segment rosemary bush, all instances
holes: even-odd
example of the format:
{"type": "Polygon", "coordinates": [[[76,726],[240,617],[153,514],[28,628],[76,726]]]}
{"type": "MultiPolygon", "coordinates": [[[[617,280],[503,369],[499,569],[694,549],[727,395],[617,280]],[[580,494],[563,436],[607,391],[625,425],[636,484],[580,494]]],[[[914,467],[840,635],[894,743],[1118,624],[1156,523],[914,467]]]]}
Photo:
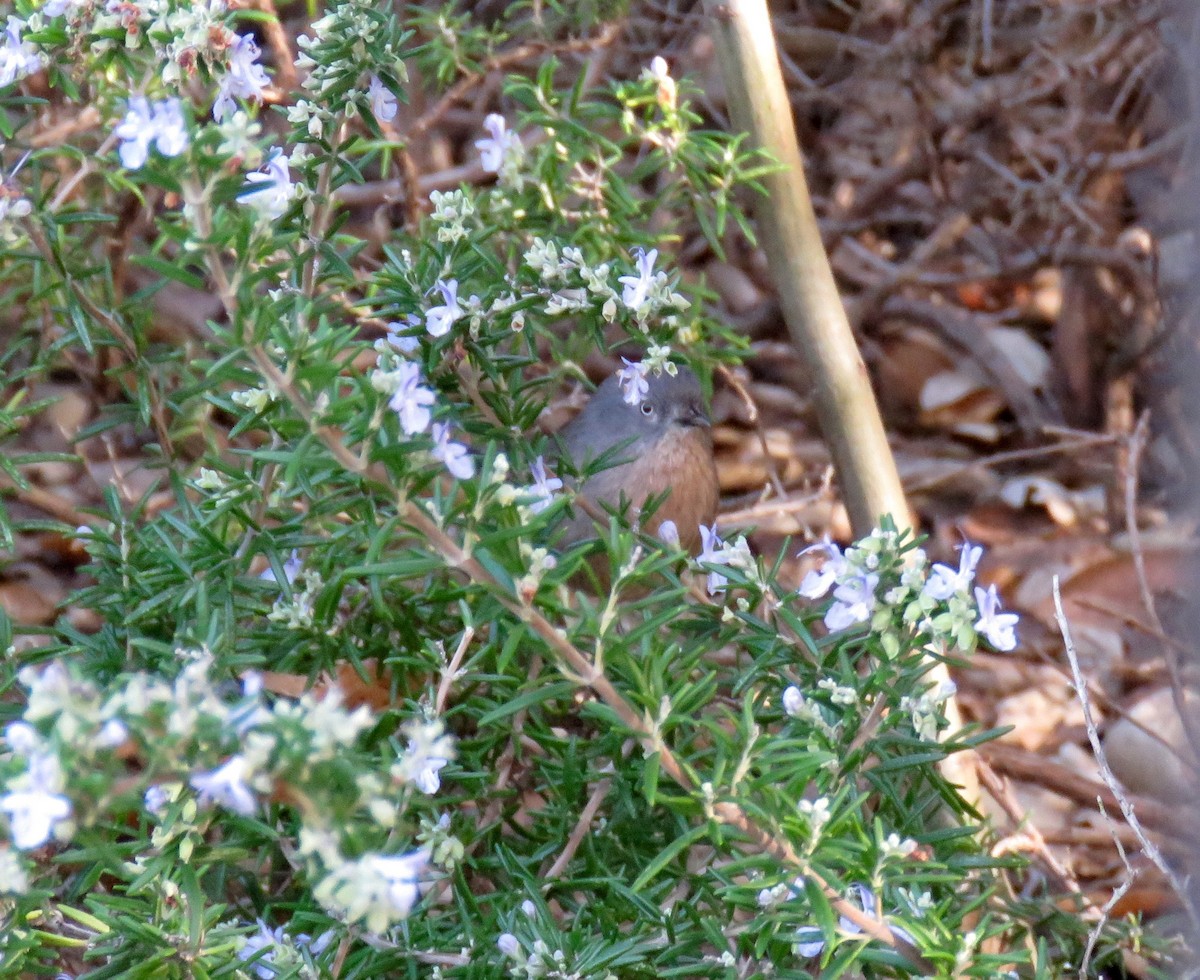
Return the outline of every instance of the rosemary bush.
{"type": "MultiPolygon", "coordinates": [[[[29,975],[67,968],[89,977],[191,976],[490,977],[1045,975],[1080,952],[1087,931],[1040,892],[1013,900],[1008,880],[1021,861],[989,857],[986,833],[935,764],[987,736],[977,731],[938,741],[945,692],[925,679],[930,656],[968,656],[981,634],[1010,649],[1013,623],[972,580],[978,551],[965,545],[961,568],[929,567],[914,543],[886,527],[843,554],[831,543],[799,591],[776,580],[780,561],[710,532],[703,555],[689,557],[616,514],[595,540],[564,548],[555,534],[573,496],[546,464],[538,414],[596,348],[630,354],[627,381],[685,358],[704,376],[745,349],[671,267],[670,246],[696,227],[718,245],[764,164],[731,136],[707,130],[660,58],[638,77],[598,87],[554,58],[555,40],[583,26],[553,7],[539,26],[514,18],[485,28],[450,10],[399,14],[366,0],[331,3],[299,40],[298,90],[273,94],[258,44],[270,17],[207,0],[17,2],[0,53],[0,126],[6,139],[0,280],[21,325],[4,361],[0,434],[10,438],[44,407],[23,396],[46,373],[87,359],[116,393],[83,436],[132,425],[172,501],[152,508],[111,491],[85,528],[46,527],[82,540],[94,584],[72,598],[103,625],[21,634],[0,614],[0,812],[0,973],[29,975]],[[420,222],[374,247],[347,229],[347,188],[407,176],[408,147],[389,124],[419,77],[433,99],[539,29],[547,52],[534,77],[510,76],[475,151],[495,181],[434,194],[420,222]],[[219,298],[221,313],[182,341],[157,333],[151,296],[170,282],[219,298]],[[96,115],[62,142],[33,138],[49,112],[96,115]],[[126,268],[147,270],[152,285],[128,292],[126,268]]],[[[13,482],[43,456],[8,454],[0,462],[13,482]]],[[[0,514],[6,544],[26,530],[0,514]]]]}

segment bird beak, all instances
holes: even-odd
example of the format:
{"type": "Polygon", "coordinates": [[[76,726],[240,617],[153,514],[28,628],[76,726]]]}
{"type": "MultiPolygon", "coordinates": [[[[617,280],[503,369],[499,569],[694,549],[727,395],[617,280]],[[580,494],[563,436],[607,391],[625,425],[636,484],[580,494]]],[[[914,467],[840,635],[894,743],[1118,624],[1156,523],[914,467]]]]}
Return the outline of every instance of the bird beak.
{"type": "Polygon", "coordinates": [[[711,426],[711,422],[709,417],[702,407],[696,404],[690,404],[682,407],[678,417],[679,423],[687,427],[701,427],[706,428],[711,426]]]}

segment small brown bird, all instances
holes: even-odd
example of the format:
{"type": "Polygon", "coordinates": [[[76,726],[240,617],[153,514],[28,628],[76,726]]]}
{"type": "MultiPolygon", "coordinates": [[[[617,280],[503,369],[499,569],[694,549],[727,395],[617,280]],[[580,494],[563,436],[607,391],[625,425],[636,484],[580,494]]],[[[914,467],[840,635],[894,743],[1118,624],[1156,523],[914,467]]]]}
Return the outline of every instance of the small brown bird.
{"type": "MultiPolygon", "coordinates": [[[[646,375],[647,392],[636,405],[626,401],[617,373],[605,380],[579,414],[556,434],[565,454],[579,471],[607,453],[610,465],[584,480],[579,493],[588,502],[616,507],[623,496],[638,511],[650,499],[669,493],[642,529],[654,535],[665,520],[675,522],[681,548],[695,554],[700,543],[699,524],[711,525],[715,518],[719,495],[710,421],[698,379],[690,369],[680,366],[676,374],[646,375]]],[[[570,544],[594,534],[593,518],[577,506],[575,517],[567,526],[564,542],[570,544]]]]}

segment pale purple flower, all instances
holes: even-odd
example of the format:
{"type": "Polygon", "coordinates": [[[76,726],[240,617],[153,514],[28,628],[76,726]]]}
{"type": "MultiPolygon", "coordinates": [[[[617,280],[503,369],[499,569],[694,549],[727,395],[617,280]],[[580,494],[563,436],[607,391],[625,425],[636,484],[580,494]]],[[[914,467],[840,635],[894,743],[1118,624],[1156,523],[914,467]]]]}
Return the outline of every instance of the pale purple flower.
{"type": "Polygon", "coordinates": [[[675,522],[669,519],[661,522],[657,533],[660,540],[666,545],[677,548],[680,547],[680,540],[678,528],[675,522]]]}
{"type": "Polygon", "coordinates": [[[230,712],[227,722],[239,736],[243,736],[252,729],[272,721],[272,713],[261,703],[260,696],[264,683],[261,672],[251,670],[244,674],[242,680],[242,693],[244,703],[235,708],[230,712]]]}
{"type": "Polygon", "coordinates": [[[236,111],[235,97],[261,101],[265,90],[270,83],[263,66],[256,63],[261,51],[252,36],[246,35],[235,35],[235,39],[228,49],[228,70],[221,80],[218,95],[213,107],[213,116],[216,121],[222,122],[236,111]]]}
{"type": "Polygon", "coordinates": [[[253,971],[260,980],[269,980],[289,972],[291,965],[281,966],[277,969],[274,963],[274,949],[290,947],[307,950],[313,957],[319,955],[332,941],[334,934],[331,929],[315,939],[303,932],[291,938],[281,925],[272,930],[264,921],[258,920],[258,933],[247,937],[237,957],[244,962],[254,960],[253,971]],[[268,951],[259,958],[255,959],[262,950],[268,951]]]}
{"type": "MultiPolygon", "coordinates": [[[[823,933],[820,928],[805,926],[797,930],[792,947],[797,955],[804,957],[816,957],[826,948],[823,933]]],[[[858,905],[870,915],[875,915],[875,898],[871,890],[863,884],[851,884],[847,894],[848,900],[858,905]]],[[[839,927],[845,932],[851,935],[858,935],[863,931],[859,926],[844,916],[839,916],[839,927]]]]}
{"type": "Polygon", "coordinates": [[[397,413],[402,430],[409,435],[421,434],[429,427],[432,417],[430,406],[434,404],[435,398],[433,391],[421,384],[422,378],[420,365],[410,361],[401,364],[397,370],[401,378],[400,383],[389,401],[389,407],[397,413]]]}
{"type": "Polygon", "coordinates": [[[389,857],[378,855],[368,855],[363,858],[369,869],[383,879],[386,885],[386,897],[397,918],[406,918],[420,896],[420,877],[428,869],[429,853],[422,849],[403,855],[389,857]]]}
{"type": "Polygon", "coordinates": [[[75,9],[80,6],[83,0],[49,0],[42,9],[43,14],[48,18],[55,18],[64,14],[73,14],[75,9]]]}
{"type": "Polygon", "coordinates": [[[622,357],[625,367],[617,371],[618,383],[623,392],[623,398],[626,403],[635,406],[639,404],[648,392],[648,383],[647,378],[648,366],[644,363],[636,363],[622,357]]]}
{"type": "Polygon", "coordinates": [[[49,840],[55,823],[67,818],[71,811],[70,802],[65,796],[36,787],[29,790],[10,792],[0,797],[0,809],[8,813],[9,827],[13,845],[18,849],[27,850],[42,846],[49,840]]]}
{"type": "Polygon", "coordinates": [[[417,351],[420,347],[420,343],[417,337],[401,333],[401,331],[421,325],[421,319],[413,314],[409,314],[399,321],[390,321],[386,325],[388,343],[397,351],[407,356],[417,351]]]}
{"type": "Polygon", "coordinates": [[[128,728],[118,719],[113,718],[105,722],[96,738],[96,744],[103,748],[113,749],[121,746],[129,737],[128,728]]]}
{"type": "Polygon", "coordinates": [[[622,300],[625,306],[636,311],[644,305],[655,279],[655,275],[653,267],[658,255],[657,249],[652,249],[648,252],[640,248],[632,250],[636,260],[638,275],[621,276],[618,281],[624,286],[622,300]]]}
{"type": "Polygon", "coordinates": [[[965,541],[960,550],[960,564],[957,571],[944,564],[936,564],[932,567],[930,576],[922,591],[930,598],[941,601],[949,599],[953,595],[958,593],[969,595],[969,591],[974,578],[975,570],[982,554],[982,548],[965,541]]]}
{"type": "Polygon", "coordinates": [[[503,933],[497,940],[497,946],[501,952],[510,958],[515,959],[520,959],[523,955],[523,951],[519,941],[512,933],[503,933]]]}
{"type": "MultiPolygon", "coordinates": [[[[825,945],[821,930],[815,927],[802,927],[796,932],[793,948],[798,955],[806,957],[818,956],[823,950],[825,945]]],[[[864,884],[854,883],[848,888],[846,897],[848,901],[858,906],[870,917],[876,917],[878,913],[876,897],[873,891],[864,884]]],[[[838,924],[843,933],[854,936],[862,934],[862,928],[845,916],[840,915],[838,924]]],[[[915,946],[915,941],[911,934],[902,928],[889,923],[888,927],[894,935],[915,946]]]]}
{"type": "Polygon", "coordinates": [[[423,849],[398,856],[386,856],[376,853],[367,853],[356,859],[343,859],[329,868],[328,872],[315,888],[315,897],[324,906],[349,922],[364,920],[367,931],[380,936],[410,913],[421,894],[421,877],[429,866],[430,855],[428,850],[423,849]]]}
{"type": "Polygon", "coordinates": [[[238,202],[253,207],[264,219],[275,220],[282,216],[287,209],[295,193],[295,186],[291,180],[287,159],[279,148],[272,148],[265,166],[266,172],[254,172],[247,175],[244,189],[237,197],[238,202]]]}
{"type": "Polygon", "coordinates": [[[534,484],[526,490],[537,498],[528,505],[532,514],[539,514],[553,503],[555,491],[560,490],[563,486],[563,481],[555,476],[548,476],[543,457],[539,455],[531,467],[534,484]]]}
{"type": "Polygon", "coordinates": [[[21,39],[21,32],[25,24],[19,19],[11,15],[7,20],[2,45],[0,45],[0,89],[20,79],[40,70],[43,64],[43,57],[32,43],[21,39]]]}
{"type": "Polygon", "coordinates": [[[277,975],[274,963],[274,949],[287,941],[283,926],[271,930],[262,920],[258,920],[259,933],[246,937],[244,944],[237,954],[239,959],[244,962],[254,960],[253,969],[254,975],[262,980],[273,980],[277,975]],[[260,958],[259,954],[264,950],[268,950],[260,958]]]}
{"type": "Polygon", "coordinates": [[[9,814],[9,828],[14,847],[25,850],[39,847],[49,840],[55,823],[67,818],[71,811],[70,801],[59,792],[63,781],[61,768],[56,754],[36,750],[37,733],[31,727],[28,733],[11,724],[6,731],[6,737],[33,749],[24,781],[25,788],[9,792],[0,797],[0,809],[9,814]]]}
{"type": "Polygon", "coordinates": [[[996,586],[992,585],[986,591],[980,587],[975,587],[974,592],[980,618],[975,624],[975,630],[986,637],[994,648],[1006,652],[1015,649],[1017,642],[1015,627],[1020,618],[1015,614],[999,612],[1000,604],[996,586]]]}
{"type": "Polygon", "coordinates": [[[810,599],[820,598],[832,588],[834,601],[825,614],[824,623],[829,630],[838,631],[870,618],[876,603],[875,590],[879,582],[878,574],[866,571],[851,564],[827,535],[823,540],[802,550],[799,556],[814,551],[825,551],[826,558],[821,567],[807,572],[798,590],[799,594],[810,599]]]}
{"type": "Polygon", "coordinates": [[[424,760],[425,764],[414,776],[413,783],[421,792],[427,795],[434,795],[440,788],[440,770],[448,764],[448,759],[437,757],[429,757],[424,760]]]}
{"type": "Polygon", "coordinates": [[[137,95],[129,100],[126,115],[113,131],[121,142],[119,153],[123,166],[131,170],[139,169],[146,161],[152,143],[163,156],[173,157],[182,152],[188,145],[188,135],[179,100],[173,97],[150,104],[144,96],[137,95]]]}
{"type": "Polygon", "coordinates": [[[327,930],[315,938],[305,933],[298,934],[293,938],[296,945],[307,949],[314,957],[326,950],[336,937],[334,930],[327,930]]]}
{"type": "Polygon", "coordinates": [[[147,812],[160,817],[164,814],[170,801],[170,794],[162,785],[152,785],[144,793],[143,804],[147,812]]]}
{"type": "Polygon", "coordinates": [[[454,738],[445,733],[442,721],[435,719],[430,721],[418,720],[408,723],[405,727],[409,740],[400,762],[400,773],[402,778],[416,786],[418,790],[427,795],[434,795],[440,788],[440,772],[455,755],[454,738]]]}
{"type": "Polygon", "coordinates": [[[12,751],[17,754],[24,756],[30,756],[41,742],[40,737],[33,726],[25,722],[13,722],[6,726],[4,732],[5,740],[12,751]]]}
{"type": "Polygon", "coordinates": [[[493,113],[484,118],[484,127],[489,133],[491,137],[475,141],[475,145],[481,152],[481,165],[486,172],[498,173],[502,167],[506,156],[514,149],[521,146],[519,135],[507,131],[506,122],[503,116],[493,113]]]}
{"type": "Polygon", "coordinates": [[[165,156],[172,157],[179,155],[188,145],[189,139],[179,99],[173,97],[158,101],[152,106],[152,116],[156,134],[154,142],[159,152],[165,156]]]}
{"type": "Polygon", "coordinates": [[[210,772],[194,774],[190,779],[190,784],[198,793],[202,801],[210,801],[218,803],[235,812],[245,816],[253,815],[257,808],[257,799],[246,781],[249,768],[248,760],[243,755],[235,755],[219,768],[210,772]]]}
{"type": "Polygon", "coordinates": [[[791,881],[783,881],[773,886],[761,889],[757,896],[757,903],[760,908],[768,909],[777,907],[795,897],[803,895],[805,880],[804,876],[797,876],[791,881]]]}
{"type": "Polygon", "coordinates": [[[829,631],[838,631],[869,619],[874,609],[876,599],[875,592],[880,577],[875,573],[858,571],[840,579],[833,595],[835,600],[825,615],[824,622],[829,631]]]}
{"type": "MultiPolygon", "coordinates": [[[[704,525],[699,525],[702,543],[702,552],[697,558],[697,563],[726,564],[729,557],[727,553],[725,544],[718,535],[716,523],[710,528],[704,525]]],[[[715,571],[708,571],[707,590],[710,595],[714,595],[725,590],[727,583],[727,577],[715,571]]]]}
{"type": "Polygon", "coordinates": [[[808,599],[818,599],[825,595],[834,584],[838,576],[843,573],[846,567],[846,562],[839,547],[826,535],[823,540],[804,549],[798,553],[798,557],[813,551],[825,551],[826,559],[820,568],[808,571],[801,583],[797,593],[808,599]]]}
{"type": "Polygon", "coordinates": [[[377,75],[372,74],[368,91],[368,96],[373,114],[377,120],[388,122],[394,119],[397,113],[397,100],[395,96],[383,83],[377,75]]]}
{"type": "MultiPolygon", "coordinates": [[[[292,584],[303,568],[303,560],[299,557],[297,549],[293,549],[289,558],[283,562],[283,571],[288,584],[292,584]]],[[[259,579],[266,581],[277,581],[273,567],[269,567],[260,574],[259,579]]]]}
{"type": "Polygon", "coordinates": [[[824,935],[821,929],[815,926],[804,926],[798,928],[793,939],[793,949],[798,956],[808,958],[817,956],[824,950],[825,944],[824,935]]]}
{"type": "Polygon", "coordinates": [[[782,704],[786,714],[792,717],[796,717],[803,709],[806,703],[805,699],[799,688],[794,685],[790,685],[784,691],[782,697],[782,704]]]}
{"type": "Polygon", "coordinates": [[[475,464],[465,444],[450,441],[450,427],[442,423],[434,423],[432,429],[434,445],[432,451],[433,456],[443,462],[449,472],[458,479],[463,480],[473,477],[475,473],[475,464]]]}
{"type": "MultiPolygon", "coordinates": [[[[872,890],[864,884],[854,883],[849,886],[847,898],[859,906],[867,915],[876,916],[876,899],[872,890]]],[[[860,927],[844,916],[839,916],[839,926],[846,932],[856,935],[862,932],[860,927]]]]}
{"type": "Polygon", "coordinates": [[[431,307],[426,313],[425,320],[428,333],[435,337],[440,337],[446,334],[454,323],[463,316],[464,312],[458,304],[457,298],[458,280],[443,281],[439,279],[435,284],[435,288],[441,293],[445,305],[431,307]]]}
{"type": "MultiPolygon", "coordinates": [[[[242,681],[242,694],[243,698],[257,698],[261,693],[265,685],[263,676],[258,670],[248,670],[243,674],[242,681]]],[[[293,549],[293,558],[296,557],[296,553],[293,549]]]]}

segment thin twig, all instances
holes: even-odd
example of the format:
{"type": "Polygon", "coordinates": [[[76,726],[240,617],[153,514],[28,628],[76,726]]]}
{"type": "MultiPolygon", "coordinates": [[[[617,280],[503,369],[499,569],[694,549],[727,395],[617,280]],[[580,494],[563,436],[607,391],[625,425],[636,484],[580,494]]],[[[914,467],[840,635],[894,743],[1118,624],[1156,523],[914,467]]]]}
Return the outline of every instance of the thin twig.
{"type": "MultiPolygon", "coordinates": [[[[304,261],[300,287],[301,295],[310,300],[315,299],[315,286],[321,267],[320,245],[325,237],[325,233],[334,211],[335,201],[331,195],[335,160],[331,158],[322,163],[318,172],[317,183],[313,196],[314,207],[309,222],[308,242],[310,250],[304,261]]],[[[303,336],[308,330],[307,317],[308,304],[301,304],[298,314],[297,328],[303,336]]],[[[347,125],[344,120],[339,127],[333,145],[338,146],[346,139],[347,125]]]]}
{"type": "MultiPolygon", "coordinates": [[[[1102,433],[1071,433],[1071,441],[1022,449],[1000,452],[965,462],[951,469],[923,478],[906,481],[905,488],[909,494],[927,491],[973,471],[1070,452],[1081,448],[1111,445],[1121,440],[1121,436],[1102,433]]],[[[1043,434],[1050,434],[1051,427],[1043,427],[1043,434]]]]}
{"type": "MultiPolygon", "coordinates": [[[[1074,767],[1048,758],[1044,755],[1001,742],[991,742],[981,747],[981,751],[991,765],[999,771],[1046,788],[1058,795],[1084,806],[1096,807],[1098,801],[1107,807],[1119,807],[1116,796],[1101,782],[1081,773],[1074,767]]],[[[1151,798],[1138,797],[1137,806],[1141,821],[1152,830],[1184,839],[1193,839],[1200,834],[1200,823],[1188,810],[1169,806],[1151,798]]]]}
{"type": "Polygon", "coordinates": [[[541,877],[548,884],[558,878],[574,856],[589,830],[596,814],[612,786],[612,778],[604,778],[596,785],[561,853],[551,866],[541,877]]]}
{"type": "Polygon", "coordinates": [[[717,372],[724,381],[739,397],[746,409],[749,421],[753,427],[759,441],[763,453],[765,464],[773,486],[779,497],[787,497],[786,491],[773,456],[770,451],[761,422],[761,416],[756,403],[745,386],[725,365],[718,365],[717,372]]]}
{"type": "Polygon", "coordinates": [[[851,757],[871,739],[875,736],[877,729],[887,715],[887,698],[880,697],[875,699],[867,715],[862,722],[852,741],[843,754],[844,757],[851,757]]]}
{"type": "Polygon", "coordinates": [[[762,520],[811,509],[823,500],[828,500],[830,496],[834,469],[827,466],[817,489],[804,495],[763,501],[752,506],[720,513],[720,525],[727,530],[751,526],[762,520]]]}
{"type": "MultiPolygon", "coordinates": [[[[1160,635],[1166,634],[1149,584],[1137,515],[1138,482],[1141,458],[1149,430],[1149,411],[1142,413],[1129,439],[1125,487],[1125,520],[1139,593],[1153,629],[1160,635]]],[[[1188,707],[1176,648],[1171,643],[1163,643],[1162,650],[1170,679],[1173,704],[1193,750],[1200,756],[1200,727],[1188,707]]]]}
{"type": "Polygon", "coordinates": [[[32,484],[22,487],[5,476],[0,476],[0,495],[11,494],[18,500],[50,515],[72,527],[78,527],[89,524],[92,519],[53,492],[32,484]]]}
{"type": "Polygon", "coordinates": [[[482,397],[479,382],[482,373],[477,369],[468,360],[464,359],[456,365],[456,373],[462,384],[463,388],[472,404],[482,417],[497,429],[504,429],[505,427],[489,404],[482,397]]]}
{"type": "Polygon", "coordinates": [[[460,668],[467,649],[474,637],[475,631],[473,627],[467,627],[464,631],[457,647],[448,664],[442,672],[434,702],[434,711],[439,716],[444,713],[451,686],[460,675],[460,668]]]}
{"type": "Polygon", "coordinates": [[[79,183],[96,169],[95,161],[104,157],[111,148],[118,138],[110,133],[97,149],[94,154],[88,157],[76,172],[69,178],[61,182],[56,191],[54,198],[47,207],[47,211],[55,214],[70,197],[79,183]]]}
{"type": "Polygon", "coordinates": [[[1090,931],[1078,975],[1080,980],[1088,980],[1090,974],[1088,969],[1093,952],[1111,912],[1133,885],[1138,872],[1131,866],[1120,838],[1116,831],[1116,827],[1105,809],[1101,805],[1101,814],[1112,830],[1112,838],[1126,872],[1126,877],[1119,887],[1113,891],[1107,902],[1099,910],[1099,919],[1090,931]]]}
{"type": "Polygon", "coordinates": [[[75,116],[58,124],[33,134],[29,140],[29,145],[35,148],[60,147],[66,144],[72,137],[81,132],[95,128],[101,121],[101,115],[94,105],[90,104],[75,116]]]}
{"type": "Polygon", "coordinates": [[[1063,607],[1058,575],[1053,577],[1053,593],[1056,621],[1063,639],[1066,655],[1071,666],[1077,696],[1082,707],[1086,730],[1101,777],[1115,798],[1126,822],[1134,832],[1146,855],[1164,876],[1171,886],[1185,911],[1194,929],[1200,931],[1200,918],[1185,883],[1165,859],[1158,847],[1145,831],[1124,789],[1109,766],[1091,709],[1091,704],[1063,607]]]}
{"type": "Polygon", "coordinates": [[[1050,851],[1040,830],[1032,821],[1016,799],[1007,785],[989,764],[977,755],[976,764],[982,785],[1004,811],[1016,828],[1023,828],[1030,842],[1032,851],[1038,855],[1060,887],[1076,894],[1082,893],[1074,876],[1050,851]]]}

